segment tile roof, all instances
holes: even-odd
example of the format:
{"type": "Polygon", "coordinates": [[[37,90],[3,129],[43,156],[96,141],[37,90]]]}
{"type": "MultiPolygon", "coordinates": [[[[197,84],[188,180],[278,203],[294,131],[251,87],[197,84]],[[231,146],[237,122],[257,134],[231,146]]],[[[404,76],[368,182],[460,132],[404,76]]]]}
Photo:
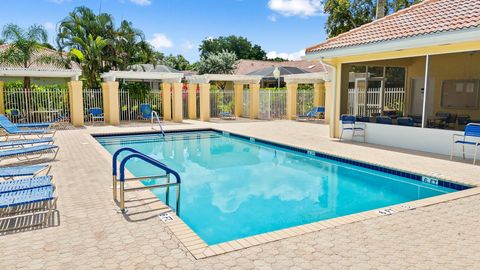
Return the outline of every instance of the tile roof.
{"type": "MultiPolygon", "coordinates": [[[[61,70],[65,70],[64,66],[60,66],[53,64],[41,64],[33,63],[29,68],[33,70],[37,70],[46,71],[51,70],[56,71],[61,70]]],[[[46,48],[42,48],[44,49],[39,50],[37,54],[33,57],[37,57],[41,55],[51,55],[58,54],[58,51],[46,48]]],[[[81,71],[81,68],[79,64],[73,61],[71,63],[71,69],[69,70],[77,71],[81,71]]],[[[6,69],[15,68],[24,68],[22,67],[13,65],[1,64],[0,63],[0,68],[8,68],[6,69]]],[[[7,44],[2,44],[4,45],[0,45],[0,51],[4,51],[11,45],[7,44]]]]}
{"type": "Polygon", "coordinates": [[[310,53],[328,50],[382,42],[432,34],[437,33],[454,31],[480,27],[480,0],[425,0],[425,1],[380,19],[351,30],[328,40],[324,42],[306,49],[306,53],[310,53]]]}
{"type": "Polygon", "coordinates": [[[241,75],[246,75],[255,71],[263,69],[269,67],[281,67],[279,66],[288,67],[293,67],[301,69],[306,71],[310,73],[317,72],[326,72],[322,64],[317,62],[309,61],[305,60],[295,61],[288,61],[278,62],[272,61],[250,60],[238,60],[237,67],[234,74],[241,75]]]}

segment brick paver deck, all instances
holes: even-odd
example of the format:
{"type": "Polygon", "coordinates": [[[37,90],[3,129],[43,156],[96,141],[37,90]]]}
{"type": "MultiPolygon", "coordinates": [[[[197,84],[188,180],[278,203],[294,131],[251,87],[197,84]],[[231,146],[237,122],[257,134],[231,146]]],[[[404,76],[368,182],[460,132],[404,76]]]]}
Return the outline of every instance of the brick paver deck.
{"type": "MultiPolygon", "coordinates": [[[[196,269],[401,269],[409,268],[424,269],[480,269],[480,195],[472,196],[430,206],[311,233],[196,261],[153,212],[145,212],[146,208],[140,205],[127,216],[117,213],[117,206],[111,201],[110,162],[108,156],[100,153],[98,146],[90,137],[90,133],[137,131],[150,129],[146,127],[92,127],[58,132],[56,142],[61,148],[57,161],[53,163],[53,172],[59,191],[59,223],[52,227],[18,232],[0,236],[0,269],[165,269],[169,268],[196,269]],[[133,212],[143,212],[136,216],[133,212]]],[[[407,151],[399,151],[360,144],[342,143],[329,139],[326,126],[288,121],[219,124],[191,121],[183,125],[168,125],[166,129],[174,129],[210,126],[230,131],[359,159],[367,161],[468,182],[478,183],[480,167],[465,163],[449,161],[442,157],[407,151]]]]}

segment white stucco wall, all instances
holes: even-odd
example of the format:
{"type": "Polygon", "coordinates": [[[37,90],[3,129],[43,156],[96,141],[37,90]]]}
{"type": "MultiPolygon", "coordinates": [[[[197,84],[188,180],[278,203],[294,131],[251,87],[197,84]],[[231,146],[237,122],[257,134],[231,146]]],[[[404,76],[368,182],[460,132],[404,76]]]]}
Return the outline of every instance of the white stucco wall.
{"type": "MultiPolygon", "coordinates": [[[[387,125],[372,123],[365,123],[366,127],[366,143],[375,144],[395,147],[426,152],[445,155],[450,155],[453,134],[463,134],[463,132],[457,131],[437,129],[401,126],[395,125],[387,125]]],[[[471,146],[466,146],[467,157],[471,158],[474,148],[471,146]]],[[[461,156],[461,146],[457,145],[456,148],[456,156],[461,156]]],[[[350,140],[351,132],[345,131],[343,137],[350,140]]],[[[356,137],[355,140],[362,140],[362,137],[356,137]]]]}

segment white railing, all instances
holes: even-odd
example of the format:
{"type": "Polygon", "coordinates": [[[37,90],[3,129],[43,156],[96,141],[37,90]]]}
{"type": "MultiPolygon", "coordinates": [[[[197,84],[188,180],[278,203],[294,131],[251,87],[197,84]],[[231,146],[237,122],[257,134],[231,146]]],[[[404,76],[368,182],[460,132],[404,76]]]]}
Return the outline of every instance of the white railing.
{"type": "Polygon", "coordinates": [[[70,114],[69,101],[69,93],[68,89],[58,88],[60,89],[32,89],[6,88],[4,91],[4,103],[6,115],[14,122],[47,122],[52,121],[60,117],[64,117],[68,119],[70,114]]]}
{"type": "Polygon", "coordinates": [[[103,94],[102,89],[84,89],[83,92],[83,99],[84,117],[85,121],[90,121],[90,116],[89,116],[91,107],[92,108],[100,108],[104,111],[103,104],[103,94]]]}
{"type": "Polygon", "coordinates": [[[219,117],[221,112],[229,112],[233,114],[234,112],[234,91],[232,90],[212,90],[210,93],[210,111],[211,117],[219,117]]]}
{"type": "Polygon", "coordinates": [[[156,111],[152,111],[151,114],[151,129],[154,130],[155,130],[154,127],[154,120],[156,120],[156,122],[157,122],[161,132],[164,138],[165,136],[165,134],[162,126],[161,123],[158,113],[156,111]]]}
{"type": "Polygon", "coordinates": [[[261,89],[260,91],[259,118],[267,120],[270,119],[286,119],[286,104],[287,90],[269,90],[261,89]]]}
{"type": "Polygon", "coordinates": [[[140,108],[140,104],[149,104],[152,106],[152,110],[157,111],[161,116],[162,112],[162,102],[161,91],[157,90],[151,91],[144,97],[140,99],[135,97],[131,96],[128,90],[121,89],[123,90],[119,90],[119,98],[120,120],[123,121],[127,121],[142,120],[140,108]]]}
{"type": "Polygon", "coordinates": [[[308,112],[313,108],[314,100],[314,94],[313,89],[310,89],[306,90],[298,90],[297,93],[297,102],[296,111],[297,115],[304,115],[308,112]]]}
{"type": "Polygon", "coordinates": [[[381,88],[369,88],[366,92],[365,89],[353,88],[348,90],[348,113],[354,115],[371,116],[372,113],[381,113],[383,108],[387,107],[396,109],[400,111],[404,111],[405,96],[405,92],[404,88],[385,88],[382,94],[381,88]]]}
{"type": "Polygon", "coordinates": [[[250,90],[248,89],[244,89],[243,92],[243,100],[242,117],[248,118],[250,114],[250,90]]]}

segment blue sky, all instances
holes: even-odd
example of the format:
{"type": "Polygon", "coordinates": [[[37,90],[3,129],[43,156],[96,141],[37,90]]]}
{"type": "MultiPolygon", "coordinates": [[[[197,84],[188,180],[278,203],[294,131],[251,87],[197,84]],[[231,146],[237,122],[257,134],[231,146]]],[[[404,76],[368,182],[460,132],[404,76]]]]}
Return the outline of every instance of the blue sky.
{"type": "Polygon", "coordinates": [[[304,48],[322,41],[326,38],[324,27],[326,17],[322,13],[322,7],[319,0],[2,0],[2,16],[0,16],[0,26],[10,23],[15,23],[25,27],[35,23],[44,25],[49,30],[49,37],[52,43],[55,35],[55,25],[77,6],[87,6],[98,12],[99,10],[113,14],[117,24],[122,18],[133,22],[134,26],[144,31],[146,37],[158,50],[168,54],[182,54],[191,61],[198,61],[198,46],[203,39],[234,34],[244,36],[254,43],[259,44],[271,57],[279,54],[284,57],[298,58],[304,48]]]}

